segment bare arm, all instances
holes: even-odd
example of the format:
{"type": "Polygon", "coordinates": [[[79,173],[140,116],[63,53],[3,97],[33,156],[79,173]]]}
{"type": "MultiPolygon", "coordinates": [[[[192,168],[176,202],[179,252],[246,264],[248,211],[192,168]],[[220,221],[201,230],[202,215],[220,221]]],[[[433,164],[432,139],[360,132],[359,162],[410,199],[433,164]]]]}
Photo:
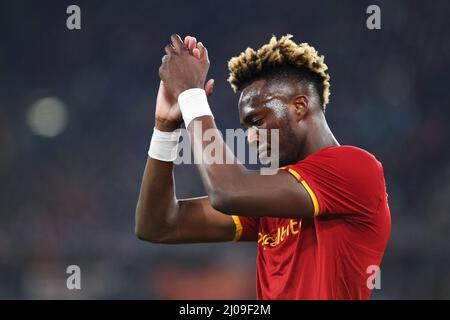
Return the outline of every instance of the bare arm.
{"type": "MultiPolygon", "coordinates": [[[[176,200],[173,172],[173,163],[156,160],[149,157],[144,172],[138,201],[135,214],[135,232],[138,238],[151,242],[166,243],[208,242],[227,241],[233,240],[235,233],[235,225],[232,218],[219,212],[212,207],[207,197],[201,198],[181,200],[176,200]]],[[[171,132],[178,129],[182,120],[178,104],[167,92],[163,83],[161,82],[157,97],[155,117],[156,121],[155,127],[161,131],[171,132]]],[[[212,83],[210,80],[205,87],[208,94],[212,94],[212,83]]]]}
{"type": "Polygon", "coordinates": [[[207,197],[182,200],[176,200],[173,173],[173,163],[156,160],[149,157],[145,169],[136,211],[136,235],[143,240],[160,243],[186,243],[231,241],[235,235],[235,226],[232,217],[221,213],[212,207],[207,197]]]}
{"type": "MultiPolygon", "coordinates": [[[[212,161],[206,161],[197,165],[203,182],[213,207],[223,213],[246,216],[261,217],[267,216],[276,217],[291,217],[295,218],[310,217],[314,216],[314,206],[311,196],[302,184],[291,174],[280,169],[276,175],[262,175],[257,171],[248,170],[236,160],[231,164],[226,164],[224,159],[234,159],[233,153],[218,134],[216,145],[223,149],[223,164],[212,163],[212,161]]],[[[189,131],[194,154],[203,154],[204,159],[208,154],[203,152],[209,143],[202,138],[205,131],[209,129],[217,129],[213,118],[209,116],[204,116],[194,120],[202,122],[202,130],[194,130],[194,124],[189,125],[189,131]]]]}
{"type": "MultiPolygon", "coordinates": [[[[261,175],[257,172],[250,171],[238,163],[220,135],[215,140],[215,147],[221,149],[223,157],[221,164],[213,161],[203,161],[198,167],[204,185],[211,200],[212,207],[223,213],[259,217],[269,216],[274,217],[312,217],[316,210],[313,203],[313,198],[306,188],[296,180],[294,176],[282,170],[274,175],[261,175]],[[229,159],[233,159],[233,164],[229,164],[229,159]]],[[[181,92],[191,88],[202,88],[209,68],[209,58],[205,47],[201,44],[199,59],[194,58],[184,46],[178,35],[172,35],[172,46],[166,49],[167,57],[163,62],[159,70],[160,77],[167,85],[168,90],[173,97],[178,97],[181,92]]],[[[204,141],[203,137],[207,130],[218,130],[212,116],[197,117],[188,127],[195,159],[204,159],[208,156],[208,152],[204,152],[210,141],[204,141]],[[195,130],[194,121],[201,121],[201,130],[195,130]]]]}

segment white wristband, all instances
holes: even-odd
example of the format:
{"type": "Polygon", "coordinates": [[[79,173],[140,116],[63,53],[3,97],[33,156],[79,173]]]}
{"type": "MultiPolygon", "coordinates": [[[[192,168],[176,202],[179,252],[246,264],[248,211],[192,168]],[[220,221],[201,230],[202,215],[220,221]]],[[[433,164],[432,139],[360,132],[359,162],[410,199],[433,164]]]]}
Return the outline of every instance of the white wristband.
{"type": "Polygon", "coordinates": [[[194,88],[183,91],[178,97],[178,101],[183,118],[186,129],[192,120],[198,117],[205,116],[213,116],[207,100],[207,98],[205,90],[198,88],[194,88]]]}
{"type": "Polygon", "coordinates": [[[158,130],[155,126],[148,153],[148,156],[154,159],[161,160],[159,161],[173,162],[177,157],[178,145],[178,141],[181,133],[182,132],[178,129],[172,132],[165,132],[158,130]]]}

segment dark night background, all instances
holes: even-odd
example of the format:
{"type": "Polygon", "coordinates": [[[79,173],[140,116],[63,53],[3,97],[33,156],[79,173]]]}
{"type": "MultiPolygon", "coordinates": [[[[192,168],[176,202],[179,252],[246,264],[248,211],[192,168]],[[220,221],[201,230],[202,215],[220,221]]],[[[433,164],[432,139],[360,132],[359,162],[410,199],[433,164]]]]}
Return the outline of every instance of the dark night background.
{"type": "MultiPolygon", "coordinates": [[[[372,299],[450,299],[450,199],[449,128],[450,42],[448,22],[450,1],[229,1],[225,2],[149,1],[24,1],[0,0],[0,299],[139,298],[214,298],[254,299],[256,245],[237,243],[169,246],[148,244],[137,240],[134,234],[134,211],[154,121],[154,108],[159,79],[157,70],[171,33],[197,36],[208,48],[211,62],[210,77],[216,79],[215,93],[209,100],[220,129],[238,128],[237,98],[226,81],[228,59],[250,46],[256,48],[268,41],[271,35],[293,34],[295,42],[308,42],[325,55],[331,77],[331,99],[327,112],[328,122],[339,142],[367,149],[384,164],[393,225],[391,237],[381,268],[381,290],[374,290],[372,299]],[[70,32],[66,27],[66,7],[72,3],[81,7],[83,29],[70,32]],[[82,291],[69,291],[66,287],[66,267],[73,264],[80,265],[82,272],[82,291]],[[366,29],[366,8],[371,4],[380,5],[382,30],[366,29]]],[[[205,195],[195,165],[182,165],[176,168],[177,193],[180,198],[205,195]]]]}

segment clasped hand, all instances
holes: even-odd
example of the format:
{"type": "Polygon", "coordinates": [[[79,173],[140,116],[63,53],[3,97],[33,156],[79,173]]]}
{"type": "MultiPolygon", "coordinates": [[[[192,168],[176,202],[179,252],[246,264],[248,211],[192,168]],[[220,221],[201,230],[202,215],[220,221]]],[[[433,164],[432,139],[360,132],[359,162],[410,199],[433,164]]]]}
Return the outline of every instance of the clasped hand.
{"type": "Polygon", "coordinates": [[[202,43],[197,41],[194,37],[186,36],[184,43],[178,34],[171,35],[171,43],[165,47],[166,55],[163,56],[161,65],[159,69],[159,74],[160,78],[163,82],[165,87],[174,99],[177,99],[180,93],[191,88],[204,88],[208,94],[211,94],[213,84],[213,80],[208,81],[207,85],[205,86],[206,77],[209,69],[210,64],[207,50],[202,43]]]}

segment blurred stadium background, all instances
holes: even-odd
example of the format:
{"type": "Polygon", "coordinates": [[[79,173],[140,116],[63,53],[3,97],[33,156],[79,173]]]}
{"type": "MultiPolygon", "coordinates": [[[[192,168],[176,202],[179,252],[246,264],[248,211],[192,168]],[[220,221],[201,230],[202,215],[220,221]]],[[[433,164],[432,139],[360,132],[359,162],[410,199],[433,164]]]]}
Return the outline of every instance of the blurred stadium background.
{"type": "MultiPolygon", "coordinates": [[[[384,164],[393,224],[392,235],[381,269],[381,290],[374,290],[372,299],[450,299],[450,197],[449,128],[450,42],[448,20],[450,5],[449,1],[228,1],[224,2],[148,1],[23,1],[1,0],[0,8],[0,298],[50,299],[183,298],[219,298],[252,299],[255,294],[255,244],[228,244],[164,246],[139,242],[134,235],[134,211],[154,120],[154,106],[158,84],[158,67],[171,33],[192,34],[202,40],[209,50],[211,63],[210,76],[217,80],[211,103],[220,129],[239,127],[236,97],[227,84],[227,60],[249,46],[256,47],[267,41],[271,35],[293,34],[296,41],[309,42],[325,55],[331,74],[332,94],[327,116],[331,127],[341,144],[352,144],[369,150],[384,164]],[[82,14],[82,31],[69,31],[66,27],[66,7],[71,4],[80,5],[82,14]],[[73,264],[80,265],[82,273],[82,291],[69,291],[66,287],[66,267],[73,264]],[[372,32],[366,28],[366,8],[371,4],[379,4],[382,15],[382,30],[372,32]]],[[[205,195],[195,167],[183,165],[176,168],[177,193],[180,198],[205,195]]]]}

